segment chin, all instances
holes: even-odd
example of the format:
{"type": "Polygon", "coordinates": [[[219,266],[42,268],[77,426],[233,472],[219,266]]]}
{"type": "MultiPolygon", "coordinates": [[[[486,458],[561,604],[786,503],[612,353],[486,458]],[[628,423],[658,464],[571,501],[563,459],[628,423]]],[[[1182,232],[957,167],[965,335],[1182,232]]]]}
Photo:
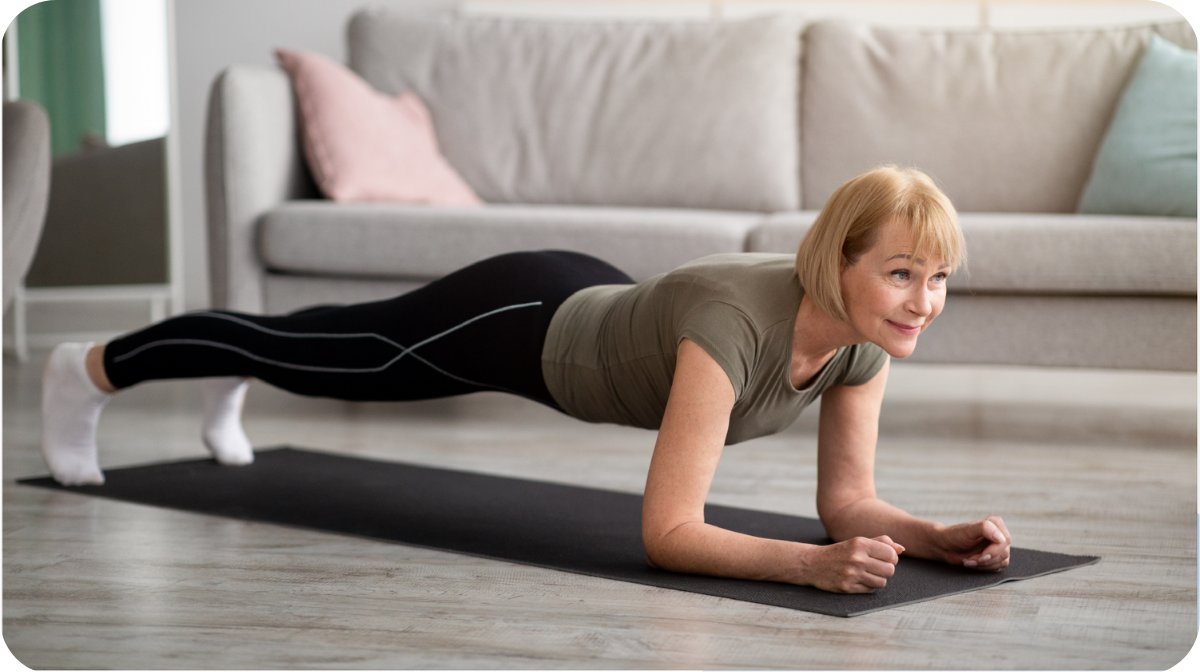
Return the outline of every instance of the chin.
{"type": "Polygon", "coordinates": [[[909,343],[895,343],[877,344],[891,357],[895,359],[904,359],[911,355],[915,349],[916,344],[915,340],[909,343]]]}

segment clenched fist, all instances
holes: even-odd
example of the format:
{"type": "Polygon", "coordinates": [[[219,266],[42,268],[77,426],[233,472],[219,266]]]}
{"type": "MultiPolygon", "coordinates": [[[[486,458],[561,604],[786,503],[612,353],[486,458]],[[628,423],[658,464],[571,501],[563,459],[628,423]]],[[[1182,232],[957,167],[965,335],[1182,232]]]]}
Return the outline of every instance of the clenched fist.
{"type": "Polygon", "coordinates": [[[946,527],[935,542],[941,549],[944,558],[947,562],[985,571],[997,571],[1009,565],[1011,537],[1002,519],[998,515],[980,520],[946,527]]]}
{"type": "Polygon", "coordinates": [[[886,585],[887,579],[893,576],[900,555],[905,549],[887,536],[880,536],[872,539],[857,537],[827,546],[813,546],[804,557],[804,583],[826,591],[848,593],[869,593],[886,585]]]}

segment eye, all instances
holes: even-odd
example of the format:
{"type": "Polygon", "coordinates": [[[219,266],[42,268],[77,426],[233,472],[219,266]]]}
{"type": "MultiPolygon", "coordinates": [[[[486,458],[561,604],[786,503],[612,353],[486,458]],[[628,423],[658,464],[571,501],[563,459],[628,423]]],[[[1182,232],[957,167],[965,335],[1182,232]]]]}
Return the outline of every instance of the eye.
{"type": "Polygon", "coordinates": [[[937,283],[944,283],[948,278],[948,273],[940,272],[933,276],[932,280],[937,283]]]}
{"type": "Polygon", "coordinates": [[[891,275],[895,278],[899,280],[907,280],[910,274],[908,270],[900,269],[900,270],[891,271],[891,275]]]}

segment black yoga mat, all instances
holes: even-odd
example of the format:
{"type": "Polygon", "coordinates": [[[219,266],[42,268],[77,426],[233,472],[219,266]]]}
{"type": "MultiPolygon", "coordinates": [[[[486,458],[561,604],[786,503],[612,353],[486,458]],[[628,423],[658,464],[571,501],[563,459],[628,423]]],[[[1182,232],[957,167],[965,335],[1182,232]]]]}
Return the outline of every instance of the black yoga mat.
{"type": "MultiPolygon", "coordinates": [[[[257,452],[253,465],[225,468],[209,458],[107,470],[104,486],[64,487],[49,478],[22,479],[20,483],[207,514],[347,534],[539,566],[571,572],[837,616],[851,616],[988,587],[1006,581],[1025,579],[1097,562],[1099,558],[1013,548],[1010,566],[998,573],[987,573],[903,556],[888,585],[872,594],[850,595],[825,592],[810,587],[669,573],[647,567],[640,534],[641,496],[602,490],[396,463],[285,447],[257,452]]],[[[810,543],[830,543],[819,520],[708,504],[705,513],[707,522],[751,535],[810,543]]]]}

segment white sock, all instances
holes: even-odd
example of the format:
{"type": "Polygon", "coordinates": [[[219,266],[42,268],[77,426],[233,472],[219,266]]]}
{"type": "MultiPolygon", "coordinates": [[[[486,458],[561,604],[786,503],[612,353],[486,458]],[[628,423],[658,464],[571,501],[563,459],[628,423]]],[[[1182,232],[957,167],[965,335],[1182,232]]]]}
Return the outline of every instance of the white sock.
{"type": "Polygon", "coordinates": [[[42,405],[43,426],[42,437],[42,453],[54,479],[65,485],[104,484],[104,476],[98,464],[96,430],[101,410],[113,395],[99,390],[89,377],[86,367],[86,355],[93,343],[64,343],[54,348],[46,364],[43,380],[42,405]]]}
{"type": "Polygon", "coordinates": [[[205,412],[202,436],[205,445],[219,463],[227,465],[245,465],[253,462],[254,456],[252,446],[242,427],[241,414],[249,380],[241,377],[208,378],[204,382],[205,412]]]}

